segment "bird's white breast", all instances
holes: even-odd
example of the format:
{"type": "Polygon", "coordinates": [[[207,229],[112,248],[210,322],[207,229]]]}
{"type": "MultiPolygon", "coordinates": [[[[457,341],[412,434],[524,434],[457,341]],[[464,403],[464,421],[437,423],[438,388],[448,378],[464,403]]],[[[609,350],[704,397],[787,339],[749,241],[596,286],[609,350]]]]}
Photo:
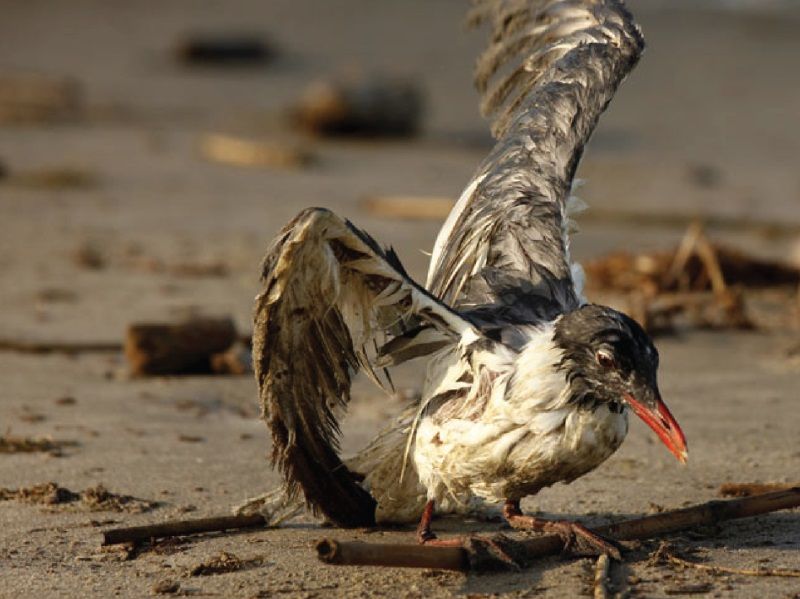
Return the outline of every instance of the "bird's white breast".
{"type": "Polygon", "coordinates": [[[598,466],[618,448],[627,433],[627,414],[613,412],[605,405],[583,410],[570,401],[568,385],[564,373],[556,368],[561,356],[552,343],[552,330],[532,329],[529,344],[510,362],[494,364],[501,370],[491,374],[492,382],[482,412],[467,409],[444,418],[429,413],[421,419],[416,434],[413,457],[420,481],[432,500],[455,511],[473,505],[476,498],[497,502],[505,499],[524,497],[556,482],[569,482],[598,466]]]}

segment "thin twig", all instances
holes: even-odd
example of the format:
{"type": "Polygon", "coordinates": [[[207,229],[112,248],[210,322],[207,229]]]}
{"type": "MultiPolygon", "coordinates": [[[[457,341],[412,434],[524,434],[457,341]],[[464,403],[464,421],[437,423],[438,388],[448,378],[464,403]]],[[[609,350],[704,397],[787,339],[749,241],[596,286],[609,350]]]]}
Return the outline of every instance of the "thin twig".
{"type": "Polygon", "coordinates": [[[693,254],[695,254],[698,241],[703,232],[703,226],[699,221],[695,221],[690,224],[679,245],[675,252],[672,262],[667,271],[661,286],[667,288],[677,281],[679,277],[685,270],[689,260],[693,254]]]}
{"type": "Polygon", "coordinates": [[[747,576],[762,576],[793,577],[800,578],[800,570],[779,568],[775,569],[770,568],[754,569],[743,569],[698,563],[689,561],[674,555],[670,550],[669,543],[663,542],[657,550],[654,556],[654,561],[664,561],[685,568],[692,568],[706,571],[716,574],[735,574],[747,576]]]}
{"type": "Polygon", "coordinates": [[[109,545],[145,541],[156,538],[172,537],[245,528],[252,528],[266,525],[266,520],[259,513],[250,515],[228,516],[166,522],[158,524],[124,528],[111,529],[103,532],[103,538],[102,545],[109,545]]]}
{"type": "Polygon", "coordinates": [[[595,568],[594,575],[594,599],[609,599],[611,592],[609,588],[610,578],[610,565],[611,561],[607,554],[603,554],[598,557],[595,568]]]}
{"type": "Polygon", "coordinates": [[[725,293],[727,289],[727,285],[718,259],[716,251],[703,232],[701,231],[696,244],[696,254],[703,263],[708,274],[713,292],[717,295],[721,295],[725,293]]]}
{"type": "MultiPolygon", "coordinates": [[[[800,506],[800,486],[789,490],[727,501],[714,501],[678,510],[666,512],[595,528],[597,533],[618,541],[644,539],[668,534],[696,527],[800,506]]],[[[317,544],[318,558],[325,563],[340,565],[373,565],[395,567],[414,567],[456,570],[470,570],[469,553],[462,547],[443,547],[411,545],[377,544],[358,542],[341,542],[325,538],[317,544]]],[[[526,561],[564,551],[563,539],[555,535],[546,535],[517,541],[519,552],[524,554],[526,561]]]]}
{"type": "Polygon", "coordinates": [[[674,255],[673,261],[668,270],[663,283],[663,287],[668,287],[679,280],[680,275],[684,273],[690,258],[695,255],[699,258],[705,268],[713,291],[715,295],[723,295],[728,288],[717,256],[717,252],[705,234],[703,224],[696,220],[689,227],[674,255]]]}

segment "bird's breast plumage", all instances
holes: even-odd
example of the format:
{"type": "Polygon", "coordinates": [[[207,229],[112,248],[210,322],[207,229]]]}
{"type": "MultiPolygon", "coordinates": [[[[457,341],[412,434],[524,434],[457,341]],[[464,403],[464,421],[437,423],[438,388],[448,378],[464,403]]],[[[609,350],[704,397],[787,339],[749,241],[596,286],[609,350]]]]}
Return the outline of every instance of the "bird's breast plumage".
{"type": "Polygon", "coordinates": [[[419,479],[431,499],[443,504],[458,506],[472,505],[475,498],[494,502],[524,497],[557,482],[570,482],[597,467],[619,447],[627,432],[627,413],[603,404],[590,407],[571,401],[569,383],[563,372],[557,366],[561,355],[552,342],[552,329],[531,330],[530,341],[503,370],[478,378],[462,401],[424,415],[420,420],[414,441],[413,456],[419,479]],[[474,408],[476,403],[483,406],[478,413],[474,408]]]}

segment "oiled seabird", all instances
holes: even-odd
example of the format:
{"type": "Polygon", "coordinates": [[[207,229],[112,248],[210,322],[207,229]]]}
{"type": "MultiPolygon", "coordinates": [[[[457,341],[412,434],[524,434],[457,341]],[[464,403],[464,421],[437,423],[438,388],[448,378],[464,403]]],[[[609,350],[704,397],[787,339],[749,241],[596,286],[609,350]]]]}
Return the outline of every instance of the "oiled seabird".
{"type": "Polygon", "coordinates": [[[255,503],[273,523],[294,513],[302,504],[336,524],[347,527],[419,520],[418,541],[439,544],[429,526],[433,513],[463,513],[500,503],[511,526],[579,536],[608,552],[614,548],[579,524],[521,515],[519,500],[555,483],[567,483],[593,470],[617,450],[627,433],[630,410],[645,421],[679,460],[686,461],[684,434],[661,399],[656,380],[659,356],[649,336],[629,317],[610,308],[588,303],[582,292],[582,270],[570,260],[571,187],[582,150],[619,84],[636,64],[645,44],[639,29],[621,0],[486,0],[475,3],[469,19],[491,25],[490,45],[477,62],[475,81],[498,143],[474,174],[436,239],[425,286],[411,279],[393,250],[381,248],[367,233],[324,208],[308,208],[285,226],[270,246],[263,264],[263,291],[256,300],[254,362],[264,415],[273,436],[272,460],[283,475],[286,486],[255,503]],[[349,401],[352,376],[361,368],[381,385],[390,385],[386,370],[409,359],[427,359],[421,397],[353,458],[341,459],[338,449],[338,420],[349,401]]]}

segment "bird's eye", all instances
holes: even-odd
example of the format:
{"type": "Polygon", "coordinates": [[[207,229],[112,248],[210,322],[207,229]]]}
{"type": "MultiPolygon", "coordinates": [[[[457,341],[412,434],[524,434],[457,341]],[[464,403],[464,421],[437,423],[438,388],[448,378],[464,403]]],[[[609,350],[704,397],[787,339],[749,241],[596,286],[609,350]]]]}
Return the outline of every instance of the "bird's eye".
{"type": "Polygon", "coordinates": [[[608,369],[612,369],[616,367],[616,363],[614,358],[611,354],[603,350],[601,350],[596,353],[596,358],[598,362],[603,368],[608,369]]]}

